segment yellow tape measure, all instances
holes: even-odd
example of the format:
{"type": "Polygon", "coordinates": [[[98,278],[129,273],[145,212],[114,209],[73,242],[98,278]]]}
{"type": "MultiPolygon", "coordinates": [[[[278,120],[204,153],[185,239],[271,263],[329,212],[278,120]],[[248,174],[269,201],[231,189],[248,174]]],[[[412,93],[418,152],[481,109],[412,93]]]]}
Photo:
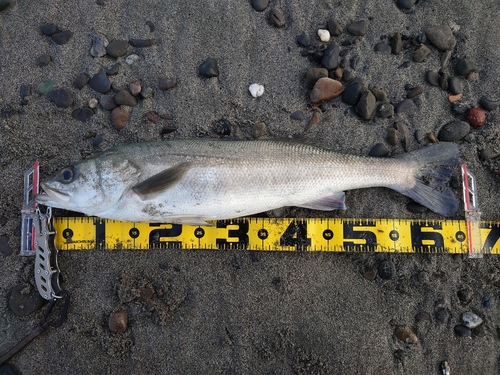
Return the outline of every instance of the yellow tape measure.
{"type": "MultiPolygon", "coordinates": [[[[467,222],[460,220],[363,219],[330,218],[324,219],[315,218],[295,219],[245,218],[212,222],[213,225],[197,226],[174,224],[157,224],[124,222],[88,217],[53,218],[54,227],[56,231],[56,245],[59,250],[88,250],[97,248],[114,250],[125,249],[150,249],[159,248],[198,249],[238,249],[268,251],[316,251],[339,252],[367,251],[372,252],[428,253],[448,253],[463,254],[470,253],[469,248],[467,222]]],[[[474,248],[472,253],[483,254],[500,254],[500,222],[490,222],[482,221],[477,223],[481,239],[479,248],[474,248]]]]}

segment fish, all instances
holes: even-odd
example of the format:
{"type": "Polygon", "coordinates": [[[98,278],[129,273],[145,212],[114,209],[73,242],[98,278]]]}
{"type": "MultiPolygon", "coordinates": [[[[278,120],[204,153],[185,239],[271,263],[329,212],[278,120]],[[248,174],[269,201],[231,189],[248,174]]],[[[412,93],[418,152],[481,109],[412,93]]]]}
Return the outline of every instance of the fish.
{"type": "Polygon", "coordinates": [[[454,168],[460,161],[460,150],[457,144],[445,142],[429,145],[417,150],[392,157],[384,158],[343,154],[302,142],[282,140],[240,140],[193,139],[132,143],[117,146],[63,168],[52,178],[40,183],[43,191],[34,198],[40,204],[109,219],[132,222],[173,223],[200,225],[213,220],[231,219],[265,212],[283,207],[294,206],[323,211],[345,210],[345,190],[375,187],[389,188],[407,196],[431,210],[443,216],[453,216],[459,208],[459,201],[449,184],[454,168]]]}

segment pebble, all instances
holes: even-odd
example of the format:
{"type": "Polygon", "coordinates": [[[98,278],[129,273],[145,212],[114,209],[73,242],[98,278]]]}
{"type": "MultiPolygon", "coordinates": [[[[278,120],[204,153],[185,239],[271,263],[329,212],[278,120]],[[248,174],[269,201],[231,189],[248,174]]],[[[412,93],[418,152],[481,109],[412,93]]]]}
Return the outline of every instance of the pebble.
{"type": "Polygon", "coordinates": [[[497,109],[500,105],[500,101],[498,100],[492,100],[485,97],[481,98],[479,103],[485,110],[489,111],[493,111],[497,109]]]}
{"type": "MultiPolygon", "coordinates": [[[[377,143],[370,151],[368,155],[372,157],[385,157],[389,155],[390,153],[389,149],[382,143],[377,143]]],[[[376,269],[375,272],[376,274],[376,269]]]]}
{"type": "Polygon", "coordinates": [[[448,90],[449,84],[449,78],[448,74],[442,71],[439,72],[440,78],[440,87],[444,90],[448,90]]]}
{"type": "Polygon", "coordinates": [[[317,32],[318,37],[319,37],[322,42],[329,42],[330,40],[330,34],[329,30],[321,29],[320,28],[317,32]]]}
{"type": "Polygon", "coordinates": [[[86,122],[94,115],[93,109],[86,107],[82,108],[75,109],[72,113],[72,117],[77,120],[85,123],[86,122]]]}
{"type": "Polygon", "coordinates": [[[120,131],[121,130],[125,127],[126,122],[128,121],[130,117],[130,113],[128,111],[121,107],[117,107],[111,112],[111,116],[112,122],[116,130],[120,131]]]}
{"type": "Polygon", "coordinates": [[[408,211],[413,212],[411,213],[421,214],[427,212],[427,208],[417,202],[412,201],[412,202],[407,203],[406,207],[408,211]]]}
{"type": "Polygon", "coordinates": [[[398,0],[397,3],[397,4],[400,8],[407,9],[411,9],[415,4],[417,0],[398,0]]]}
{"type": "Polygon", "coordinates": [[[475,66],[470,59],[464,58],[466,59],[458,59],[456,65],[455,70],[456,68],[456,73],[462,76],[466,77],[471,73],[476,71],[476,67],[475,66]]]}
{"type": "Polygon", "coordinates": [[[212,130],[215,134],[222,137],[227,136],[229,136],[231,132],[231,125],[229,121],[224,119],[223,119],[216,121],[213,125],[212,130]]]}
{"type": "Polygon", "coordinates": [[[90,108],[93,109],[97,107],[99,103],[97,99],[93,98],[89,100],[89,104],[88,102],[90,108]]]}
{"type": "Polygon", "coordinates": [[[286,19],[284,14],[281,10],[273,7],[269,13],[269,20],[272,25],[279,28],[283,27],[286,23],[286,19]]]}
{"type": "Polygon", "coordinates": [[[414,52],[413,57],[414,61],[418,63],[424,62],[431,54],[432,52],[427,46],[423,45],[422,45],[414,52]]]}
{"type": "Polygon", "coordinates": [[[150,32],[154,32],[156,28],[154,23],[151,21],[146,21],[146,25],[149,27],[150,31],[150,32]]]}
{"type": "Polygon", "coordinates": [[[0,0],[0,11],[2,11],[9,7],[10,5],[10,0],[0,0]]]}
{"type": "Polygon", "coordinates": [[[298,111],[293,112],[290,116],[291,119],[297,121],[303,121],[305,117],[303,112],[300,110],[296,110],[298,111]]]}
{"type": "Polygon", "coordinates": [[[402,35],[398,32],[397,32],[390,38],[391,51],[393,54],[398,55],[403,51],[403,44],[401,36],[402,35]]]}
{"type": "Polygon", "coordinates": [[[356,21],[347,26],[347,31],[353,35],[358,36],[363,36],[366,34],[367,30],[367,25],[366,20],[359,20],[361,21],[356,21]]]}
{"type": "Polygon", "coordinates": [[[307,48],[309,45],[309,40],[307,34],[304,32],[301,33],[301,34],[296,37],[296,41],[300,46],[305,47],[307,48]]]}
{"type": "Polygon", "coordinates": [[[376,106],[376,100],[374,96],[371,91],[367,90],[363,92],[356,106],[356,110],[360,117],[366,120],[371,119],[375,110],[376,106]]]}
{"type": "Polygon", "coordinates": [[[104,137],[101,135],[96,135],[92,141],[92,145],[94,149],[95,149],[99,148],[103,141],[104,141],[104,137]]]}
{"type": "Polygon", "coordinates": [[[401,137],[401,139],[403,146],[404,150],[407,152],[409,151],[410,143],[409,144],[410,137],[410,133],[408,127],[404,122],[399,122],[399,121],[394,123],[394,127],[398,132],[401,137]]]}
{"type": "Polygon", "coordinates": [[[131,54],[125,58],[125,62],[127,65],[131,65],[135,63],[136,61],[140,60],[140,56],[136,54],[131,54]]]}
{"type": "Polygon", "coordinates": [[[89,81],[90,80],[90,76],[86,73],[81,73],[74,79],[73,83],[77,88],[81,90],[89,81]]]}
{"type": "Polygon", "coordinates": [[[262,96],[264,92],[264,86],[259,84],[253,83],[255,84],[251,84],[248,89],[252,97],[256,98],[262,96]]]}
{"type": "Polygon", "coordinates": [[[397,143],[397,138],[398,140],[397,134],[397,130],[392,127],[390,127],[386,129],[387,131],[387,140],[390,145],[395,146],[397,143]]]}
{"type": "Polygon", "coordinates": [[[461,304],[465,305],[471,302],[473,297],[472,291],[468,288],[462,288],[464,289],[460,289],[457,293],[457,295],[461,303],[461,304]]]}
{"type": "Polygon", "coordinates": [[[395,336],[400,340],[408,344],[410,344],[414,345],[418,343],[418,339],[416,335],[411,329],[410,327],[406,326],[397,326],[395,330],[395,336]]]}
{"type": "Polygon", "coordinates": [[[130,83],[129,86],[130,93],[135,96],[139,95],[140,94],[142,89],[140,80],[137,80],[137,81],[130,83]]]}
{"type": "Polygon", "coordinates": [[[150,111],[146,113],[145,112],[145,116],[147,120],[155,124],[156,124],[160,121],[160,117],[158,113],[154,111],[150,111]]]}
{"type": "Polygon", "coordinates": [[[91,56],[96,57],[102,57],[106,55],[107,53],[106,47],[110,44],[109,43],[107,39],[104,35],[97,33],[98,34],[94,34],[92,44],[90,51],[91,56]]]}
{"type": "Polygon", "coordinates": [[[383,89],[375,87],[371,86],[373,87],[370,87],[370,91],[372,92],[375,97],[377,101],[384,102],[387,100],[387,95],[385,91],[383,89]]]}
{"type": "Polygon", "coordinates": [[[388,260],[382,260],[378,265],[378,275],[383,279],[387,280],[392,279],[395,275],[396,272],[394,263],[392,261],[388,260]]]}
{"type": "Polygon", "coordinates": [[[444,70],[449,64],[449,60],[450,62],[452,52],[450,51],[446,51],[442,53],[441,58],[441,66],[444,70]]]}
{"type": "Polygon", "coordinates": [[[173,115],[172,114],[167,112],[167,113],[162,114],[160,117],[163,119],[167,120],[171,120],[173,119],[173,115]]]}
{"type": "Polygon", "coordinates": [[[342,101],[347,104],[352,106],[356,106],[360,99],[363,91],[364,89],[364,85],[360,82],[353,82],[353,83],[347,86],[344,91],[342,95],[342,101]]]}
{"type": "Polygon", "coordinates": [[[470,125],[464,121],[457,120],[448,123],[441,128],[438,135],[438,140],[446,142],[457,142],[463,139],[470,131],[470,125]]]}
{"type": "Polygon", "coordinates": [[[108,322],[108,326],[110,330],[111,331],[115,333],[122,333],[126,331],[127,330],[128,322],[128,316],[127,312],[122,310],[118,310],[118,311],[111,313],[108,322]]]}
{"type": "Polygon", "coordinates": [[[479,79],[479,73],[476,71],[471,71],[468,75],[467,73],[466,79],[469,81],[471,81],[479,79]]]}
{"type": "Polygon", "coordinates": [[[454,332],[460,337],[471,337],[471,330],[467,327],[463,325],[459,324],[461,325],[456,325],[454,328],[454,332]]]}
{"type": "Polygon", "coordinates": [[[12,311],[15,315],[23,317],[28,315],[37,310],[42,306],[44,300],[43,299],[35,288],[33,288],[30,284],[26,283],[27,284],[19,284],[14,286],[11,290],[9,301],[9,306],[12,311]]]}
{"type": "Polygon", "coordinates": [[[343,29],[337,21],[332,17],[327,21],[327,28],[331,35],[335,37],[337,37],[341,35],[343,31],[343,29]]]}
{"type": "Polygon", "coordinates": [[[26,104],[27,103],[27,99],[31,96],[31,86],[23,84],[20,87],[20,96],[22,104],[26,104]]]}
{"type": "Polygon", "coordinates": [[[393,353],[394,357],[401,361],[404,360],[405,356],[405,353],[403,349],[396,349],[393,353]]]}
{"type": "Polygon", "coordinates": [[[483,295],[482,302],[484,307],[486,308],[490,308],[494,306],[494,301],[493,297],[490,294],[486,293],[483,295]]]}
{"type": "Polygon", "coordinates": [[[428,134],[427,132],[427,137],[429,141],[430,142],[436,144],[434,143],[438,143],[438,141],[434,133],[433,132],[429,132],[428,134]]]}
{"type": "Polygon", "coordinates": [[[425,34],[429,40],[434,46],[443,51],[453,50],[456,44],[456,40],[450,27],[446,25],[437,25],[428,28],[425,30],[425,34]]]}
{"type": "Polygon", "coordinates": [[[307,124],[304,130],[304,132],[308,132],[312,127],[320,122],[320,118],[317,112],[313,112],[311,118],[307,124]]]}
{"type": "Polygon", "coordinates": [[[333,71],[334,73],[334,78],[336,78],[340,80],[342,78],[343,74],[343,72],[342,68],[339,67],[337,68],[333,71]]]}
{"type": "Polygon", "coordinates": [[[486,145],[480,152],[480,158],[483,160],[488,160],[493,159],[499,156],[500,155],[500,151],[496,151],[488,145],[486,145]]]}
{"type": "Polygon", "coordinates": [[[107,69],[106,70],[106,74],[109,76],[113,76],[119,73],[120,64],[118,63],[116,63],[107,69]]]}
{"type": "Polygon", "coordinates": [[[355,73],[349,70],[344,70],[343,72],[342,79],[347,82],[353,81],[356,77],[355,73]]]}
{"type": "Polygon", "coordinates": [[[452,76],[454,77],[450,77],[448,81],[448,85],[449,91],[453,94],[459,94],[463,93],[463,80],[460,78],[456,76],[452,76]]]}
{"type": "Polygon", "coordinates": [[[219,76],[219,71],[218,64],[216,60],[212,58],[207,58],[199,67],[199,74],[207,78],[210,78],[219,76]]]}
{"type": "Polygon", "coordinates": [[[395,113],[402,113],[411,109],[415,108],[415,104],[414,104],[413,100],[409,99],[404,99],[397,104],[395,109],[395,113]]]}
{"type": "Polygon", "coordinates": [[[174,78],[160,78],[159,81],[159,88],[162,90],[169,90],[177,86],[177,80],[174,78]]]}
{"type": "Polygon", "coordinates": [[[8,256],[12,254],[13,252],[13,250],[9,244],[9,238],[6,236],[0,236],[0,254],[4,256],[8,256]]]}
{"type": "Polygon", "coordinates": [[[101,70],[100,72],[96,74],[91,78],[89,82],[89,86],[94,90],[101,93],[105,93],[109,91],[111,87],[111,84],[106,74],[105,70],[101,70]]]}
{"type": "Polygon", "coordinates": [[[52,91],[48,96],[49,98],[57,107],[64,108],[66,108],[72,105],[74,100],[73,97],[72,93],[67,89],[63,88],[52,91]]]}
{"type": "Polygon", "coordinates": [[[117,105],[136,106],[138,103],[137,99],[128,91],[126,90],[120,90],[116,95],[114,99],[114,100],[117,105]]]}
{"type": "Polygon", "coordinates": [[[52,24],[46,24],[41,26],[41,30],[44,35],[49,36],[50,36],[59,31],[58,27],[52,24]]]}
{"type": "Polygon", "coordinates": [[[415,319],[418,322],[426,321],[430,321],[431,320],[430,316],[427,312],[423,311],[420,311],[416,314],[415,319]]]}
{"type": "Polygon", "coordinates": [[[390,103],[381,103],[378,108],[378,113],[379,117],[384,118],[388,118],[394,116],[394,106],[390,103]]]}
{"type": "Polygon", "coordinates": [[[463,96],[463,94],[459,93],[461,94],[452,95],[448,96],[448,101],[452,104],[453,104],[460,100],[463,96]]]}
{"type": "Polygon", "coordinates": [[[157,44],[156,39],[130,39],[129,42],[130,45],[137,48],[145,48],[150,47],[157,44]]]}
{"type": "Polygon", "coordinates": [[[51,92],[55,90],[55,81],[53,80],[49,80],[51,81],[44,82],[38,85],[36,89],[37,92],[45,96],[49,95],[51,92]]]}
{"type": "Polygon", "coordinates": [[[252,0],[251,2],[253,7],[256,11],[261,12],[265,10],[268,6],[269,4],[269,0],[252,0]]]}
{"type": "Polygon", "coordinates": [[[350,67],[354,70],[355,70],[359,67],[360,61],[360,57],[357,55],[353,56],[352,56],[350,60],[350,67]]]}
{"type": "Polygon", "coordinates": [[[176,131],[177,129],[176,127],[170,126],[171,127],[167,127],[163,128],[160,132],[160,136],[162,137],[162,139],[167,135],[171,133],[176,131]]]}
{"type": "Polygon", "coordinates": [[[440,77],[438,72],[432,71],[428,71],[426,75],[427,81],[429,83],[434,86],[440,86],[440,77]]]}
{"type": "Polygon", "coordinates": [[[51,35],[52,40],[57,44],[59,45],[63,45],[68,43],[71,38],[72,38],[73,34],[71,31],[67,30],[59,32],[58,32],[51,35]]]}
{"type": "Polygon", "coordinates": [[[424,87],[421,85],[411,89],[407,94],[407,98],[410,99],[412,99],[422,94],[424,90],[424,87]]]}
{"type": "Polygon", "coordinates": [[[147,99],[153,97],[154,93],[153,89],[150,87],[144,87],[141,91],[140,95],[143,99],[147,99]]]}
{"type": "Polygon", "coordinates": [[[106,50],[107,54],[111,56],[116,58],[124,56],[127,52],[129,44],[127,40],[113,40],[106,46],[106,50]]]}
{"type": "Polygon", "coordinates": [[[41,67],[47,66],[51,61],[52,60],[51,56],[47,54],[42,54],[44,55],[39,56],[36,61],[38,66],[41,67]]]}
{"type": "Polygon", "coordinates": [[[338,97],[342,94],[343,90],[343,86],[340,82],[327,77],[323,77],[317,81],[310,95],[310,99],[312,103],[317,104],[332,100],[338,97]]]}
{"type": "Polygon", "coordinates": [[[486,115],[485,111],[481,108],[477,107],[474,107],[469,110],[468,116],[467,118],[470,124],[475,126],[479,126],[483,125],[486,119],[486,115]]]}
{"type": "Polygon", "coordinates": [[[325,50],[323,54],[323,56],[321,60],[321,65],[328,70],[334,69],[338,67],[339,65],[339,57],[340,49],[338,45],[334,43],[330,43],[325,50]]]}
{"type": "Polygon", "coordinates": [[[436,319],[441,323],[445,324],[449,321],[450,315],[448,309],[444,308],[440,308],[436,310],[435,315],[436,319]]]}
{"type": "Polygon", "coordinates": [[[319,79],[324,77],[328,77],[328,70],[324,68],[309,68],[306,73],[306,80],[309,87],[312,88],[319,79]]]}
{"type": "Polygon", "coordinates": [[[375,52],[378,52],[384,54],[391,54],[392,50],[392,49],[390,45],[384,42],[379,42],[381,43],[377,43],[374,48],[375,52]]]}
{"type": "Polygon", "coordinates": [[[100,99],[100,103],[103,108],[110,111],[116,108],[117,106],[114,100],[110,96],[106,95],[102,95],[100,99]]]}

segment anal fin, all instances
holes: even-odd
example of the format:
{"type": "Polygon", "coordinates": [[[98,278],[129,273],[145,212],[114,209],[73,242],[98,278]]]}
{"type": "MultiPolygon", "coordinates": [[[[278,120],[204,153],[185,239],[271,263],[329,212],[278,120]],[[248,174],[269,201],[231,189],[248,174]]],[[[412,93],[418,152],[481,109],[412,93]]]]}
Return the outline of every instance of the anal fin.
{"type": "Polygon", "coordinates": [[[339,192],[330,196],[324,197],[314,201],[308,202],[304,204],[299,205],[298,207],[308,208],[309,209],[325,211],[340,210],[346,210],[345,199],[345,192],[339,192]]]}

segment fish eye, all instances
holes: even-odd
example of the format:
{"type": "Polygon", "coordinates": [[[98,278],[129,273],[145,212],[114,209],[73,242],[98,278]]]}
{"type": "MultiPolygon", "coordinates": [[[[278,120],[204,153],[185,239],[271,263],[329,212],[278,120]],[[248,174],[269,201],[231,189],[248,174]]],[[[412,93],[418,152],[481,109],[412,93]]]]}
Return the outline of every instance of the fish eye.
{"type": "Polygon", "coordinates": [[[73,166],[69,166],[61,170],[60,174],[61,180],[62,183],[67,184],[72,183],[75,177],[75,170],[73,166]]]}

